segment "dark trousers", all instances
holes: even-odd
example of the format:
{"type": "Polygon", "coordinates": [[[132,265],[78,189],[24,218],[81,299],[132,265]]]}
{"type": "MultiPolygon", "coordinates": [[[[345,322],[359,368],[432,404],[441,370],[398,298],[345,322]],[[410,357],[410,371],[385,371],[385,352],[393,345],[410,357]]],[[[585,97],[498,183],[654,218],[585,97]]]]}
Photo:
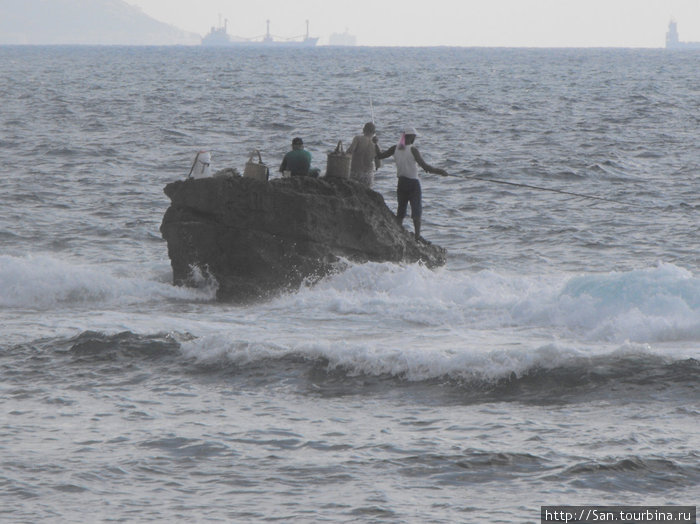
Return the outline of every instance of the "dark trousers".
{"type": "Polygon", "coordinates": [[[397,187],[397,198],[398,204],[397,215],[397,219],[401,220],[406,216],[407,206],[409,202],[411,206],[411,216],[414,220],[420,218],[422,214],[422,193],[420,180],[403,177],[399,177],[397,187]]]}

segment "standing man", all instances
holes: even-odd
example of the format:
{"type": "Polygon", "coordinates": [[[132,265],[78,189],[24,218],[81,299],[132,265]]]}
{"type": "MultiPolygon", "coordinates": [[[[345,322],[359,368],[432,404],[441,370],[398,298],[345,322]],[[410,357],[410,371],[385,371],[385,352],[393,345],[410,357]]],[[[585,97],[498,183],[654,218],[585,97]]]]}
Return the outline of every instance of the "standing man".
{"type": "Polygon", "coordinates": [[[432,167],[424,161],[414,143],[418,134],[414,127],[409,126],[405,128],[397,145],[391,147],[386,151],[378,154],[377,159],[384,159],[393,155],[396,163],[398,180],[397,189],[397,195],[398,207],[396,216],[398,221],[401,225],[406,214],[408,202],[411,206],[411,215],[414,225],[414,232],[416,240],[424,240],[420,237],[422,209],[422,192],[418,169],[418,165],[426,172],[445,176],[449,175],[445,170],[432,167]]]}
{"type": "Polygon", "coordinates": [[[280,172],[289,171],[291,172],[291,176],[306,176],[310,174],[311,159],[312,159],[310,152],[309,152],[304,149],[303,140],[299,137],[295,137],[292,141],[292,150],[285,154],[279,169],[280,172]]]}
{"type": "Polygon", "coordinates": [[[374,181],[374,171],[380,167],[381,162],[376,156],[381,152],[377,143],[376,130],[374,123],[368,122],[364,126],[362,135],[356,135],[346,153],[352,154],[350,172],[350,178],[372,189],[374,181]]]}

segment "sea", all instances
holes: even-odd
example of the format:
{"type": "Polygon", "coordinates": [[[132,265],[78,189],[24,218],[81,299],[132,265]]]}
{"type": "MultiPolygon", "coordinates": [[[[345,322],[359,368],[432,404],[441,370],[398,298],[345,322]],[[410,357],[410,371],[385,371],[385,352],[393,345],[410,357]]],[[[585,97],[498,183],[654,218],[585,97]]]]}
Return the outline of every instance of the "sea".
{"type": "MultiPolygon", "coordinates": [[[[0,334],[0,521],[14,523],[199,522],[539,523],[542,505],[698,505],[700,489],[700,52],[632,49],[71,47],[0,46],[0,334]],[[450,176],[423,174],[423,237],[447,249],[447,265],[432,270],[418,263],[349,263],[345,271],[272,298],[242,305],[215,299],[217,282],[201,273],[197,288],[176,287],[160,225],[169,203],[164,185],[187,177],[198,150],[210,151],[213,170],[243,167],[257,149],[274,177],[293,137],[300,136],[323,174],[328,154],[341,142],[346,147],[367,121],[375,121],[382,150],[397,143],[404,126],[416,126],[418,150],[429,164],[446,169],[450,176]]],[[[395,211],[396,169],[390,159],[376,172],[375,189],[395,211]]]]}

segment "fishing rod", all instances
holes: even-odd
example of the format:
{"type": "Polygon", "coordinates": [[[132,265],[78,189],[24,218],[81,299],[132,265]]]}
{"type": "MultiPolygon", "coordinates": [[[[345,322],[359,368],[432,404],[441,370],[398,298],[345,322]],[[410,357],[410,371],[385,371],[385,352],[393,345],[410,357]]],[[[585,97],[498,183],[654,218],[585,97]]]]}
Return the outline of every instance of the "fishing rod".
{"type": "Polygon", "coordinates": [[[449,176],[467,180],[476,180],[498,184],[520,187],[538,190],[547,191],[584,198],[614,203],[624,205],[642,208],[647,208],[641,205],[592,195],[551,188],[544,187],[527,184],[511,182],[501,180],[489,179],[475,176],[448,175],[449,176]]]}
{"type": "Polygon", "coordinates": [[[186,178],[188,178],[191,176],[198,159],[200,155],[201,151],[196,154],[194,161],[188,174],[186,178]]]}

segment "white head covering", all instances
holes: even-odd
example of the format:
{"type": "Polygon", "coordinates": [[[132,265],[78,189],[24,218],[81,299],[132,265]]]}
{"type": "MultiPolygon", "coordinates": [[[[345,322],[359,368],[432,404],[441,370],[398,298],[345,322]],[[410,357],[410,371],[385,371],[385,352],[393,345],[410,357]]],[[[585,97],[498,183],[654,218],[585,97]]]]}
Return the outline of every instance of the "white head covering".
{"type": "Polygon", "coordinates": [[[404,134],[408,135],[412,135],[419,136],[414,126],[406,126],[403,131],[404,134]]]}

